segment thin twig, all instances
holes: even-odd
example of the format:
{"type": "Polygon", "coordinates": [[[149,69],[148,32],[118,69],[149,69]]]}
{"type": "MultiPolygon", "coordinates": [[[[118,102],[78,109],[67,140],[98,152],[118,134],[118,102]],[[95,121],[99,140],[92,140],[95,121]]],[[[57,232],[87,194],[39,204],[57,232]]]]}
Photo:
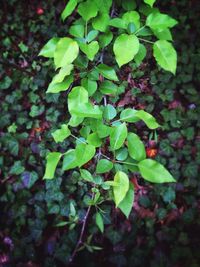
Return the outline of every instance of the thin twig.
{"type": "Polygon", "coordinates": [[[151,44],[153,44],[155,43],[146,39],[141,38],[137,38],[140,40],[151,44]]]}

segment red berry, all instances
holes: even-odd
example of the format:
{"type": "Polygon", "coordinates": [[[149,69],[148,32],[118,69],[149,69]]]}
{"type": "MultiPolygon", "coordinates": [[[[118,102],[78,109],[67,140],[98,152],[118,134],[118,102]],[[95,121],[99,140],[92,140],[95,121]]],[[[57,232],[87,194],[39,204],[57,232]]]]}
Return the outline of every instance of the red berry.
{"type": "Polygon", "coordinates": [[[38,15],[42,15],[44,12],[44,10],[40,7],[37,8],[37,13],[38,15]]]}

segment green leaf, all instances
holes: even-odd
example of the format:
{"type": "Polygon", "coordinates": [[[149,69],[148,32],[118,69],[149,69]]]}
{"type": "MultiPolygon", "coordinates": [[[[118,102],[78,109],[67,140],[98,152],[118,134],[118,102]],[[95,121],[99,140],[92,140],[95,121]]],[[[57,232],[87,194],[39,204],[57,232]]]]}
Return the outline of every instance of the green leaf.
{"type": "Polygon", "coordinates": [[[127,218],[127,220],[133,207],[134,199],[134,188],[132,184],[133,183],[129,183],[129,188],[128,192],[127,192],[125,197],[120,203],[118,207],[124,214],[127,218]]]}
{"type": "Polygon", "coordinates": [[[103,0],[94,0],[94,1],[96,4],[100,13],[106,13],[108,14],[110,9],[112,5],[113,0],[105,0],[107,1],[103,0]]]}
{"type": "Polygon", "coordinates": [[[61,142],[62,142],[69,136],[70,136],[71,133],[69,129],[68,130],[68,125],[64,124],[62,126],[61,124],[61,129],[58,129],[52,133],[52,135],[56,143],[61,142]]]}
{"type": "Polygon", "coordinates": [[[139,136],[133,133],[129,133],[127,138],[128,142],[128,150],[130,157],[137,161],[140,161],[146,158],[146,154],[144,145],[142,141],[140,140],[139,136]]]}
{"type": "Polygon", "coordinates": [[[105,173],[110,171],[113,167],[113,163],[110,161],[106,159],[102,159],[97,163],[96,172],[97,173],[105,173]]]}
{"type": "Polygon", "coordinates": [[[141,174],[144,179],[150,182],[156,183],[175,182],[176,182],[175,180],[170,173],[166,170],[164,166],[154,160],[150,159],[146,159],[138,163],[138,166],[141,174]]]}
{"type": "Polygon", "coordinates": [[[140,16],[138,12],[134,11],[131,11],[124,13],[122,17],[122,19],[125,23],[126,27],[128,27],[128,25],[132,23],[134,24],[136,29],[139,29],[140,27],[140,16]]]}
{"type": "Polygon", "coordinates": [[[120,67],[125,64],[131,61],[138,52],[139,50],[139,43],[138,39],[135,35],[121,34],[122,35],[118,36],[114,43],[113,52],[114,50],[115,57],[117,62],[119,66],[120,67]]]}
{"type": "Polygon", "coordinates": [[[69,33],[75,37],[82,38],[84,37],[84,25],[72,25],[69,29],[69,33]]]}
{"type": "Polygon", "coordinates": [[[122,148],[120,148],[120,149],[116,151],[116,159],[120,161],[122,161],[126,160],[126,159],[128,156],[128,151],[126,147],[122,148]]]}
{"type": "Polygon", "coordinates": [[[54,55],[54,61],[56,68],[62,67],[66,66],[70,64],[77,58],[79,51],[79,47],[77,43],[77,42],[70,38],[66,37],[62,38],[61,37],[59,41],[57,44],[56,49],[54,55]]]}
{"type": "Polygon", "coordinates": [[[62,155],[61,153],[57,152],[51,152],[47,155],[46,160],[47,160],[45,173],[43,179],[52,179],[54,178],[54,174],[59,161],[62,155]]]}
{"type": "Polygon", "coordinates": [[[92,145],[96,147],[100,147],[102,143],[102,142],[97,133],[93,133],[89,135],[88,134],[87,140],[88,144],[92,145]]]}
{"type": "Polygon", "coordinates": [[[139,65],[140,65],[145,57],[146,57],[147,51],[144,45],[142,44],[140,44],[138,53],[136,55],[134,58],[134,59],[138,66],[139,65]]]}
{"type": "Polygon", "coordinates": [[[78,8],[78,12],[82,17],[85,21],[87,21],[94,17],[96,17],[98,12],[98,8],[94,1],[92,0],[88,0],[85,2],[83,2],[79,4],[78,8]]]}
{"type": "Polygon", "coordinates": [[[39,56],[47,57],[48,58],[52,58],[54,57],[54,53],[56,49],[57,44],[60,39],[61,38],[55,37],[53,37],[53,38],[49,40],[46,44],[41,50],[39,54],[39,56]]]}
{"type": "Polygon", "coordinates": [[[165,14],[162,14],[158,12],[154,12],[149,15],[148,16],[146,21],[146,25],[150,27],[152,29],[157,29],[159,30],[174,27],[177,23],[177,21],[169,16],[165,14]]]}
{"type": "Polygon", "coordinates": [[[144,0],[145,3],[152,7],[153,7],[153,6],[156,1],[157,0],[144,0]]]}
{"type": "Polygon", "coordinates": [[[100,64],[96,67],[98,71],[103,77],[104,77],[110,80],[117,81],[118,81],[118,78],[114,69],[104,64],[100,64]]]}
{"type": "Polygon", "coordinates": [[[91,30],[88,34],[86,38],[85,37],[86,42],[90,43],[92,41],[98,36],[99,32],[96,30],[91,30]]]}
{"type": "Polygon", "coordinates": [[[112,82],[110,81],[103,81],[100,85],[99,89],[102,94],[112,95],[116,95],[117,94],[118,86],[112,82]]]}
{"type": "Polygon", "coordinates": [[[87,103],[83,104],[78,104],[70,110],[70,113],[79,117],[89,117],[97,119],[101,119],[102,117],[102,112],[99,106],[95,105],[94,107],[91,103],[87,103]]]}
{"type": "Polygon", "coordinates": [[[61,15],[62,20],[64,21],[68,16],[72,14],[72,13],[76,7],[77,3],[77,0],[69,0],[66,6],[61,15]]]}
{"type": "Polygon", "coordinates": [[[79,168],[85,164],[93,158],[95,154],[95,148],[94,146],[81,143],[76,146],[75,152],[78,165],[79,168]]]}
{"type": "Polygon", "coordinates": [[[68,96],[68,109],[70,113],[71,113],[73,109],[77,109],[77,105],[84,104],[84,103],[88,103],[88,93],[85,89],[84,87],[78,86],[76,87],[74,87],[71,91],[68,96]]]}
{"type": "Polygon", "coordinates": [[[78,166],[78,163],[76,158],[75,149],[71,149],[67,151],[64,155],[63,163],[62,168],[63,171],[69,170],[74,168],[78,166]]]}
{"type": "Polygon", "coordinates": [[[72,83],[73,81],[73,76],[71,75],[67,77],[64,79],[65,80],[59,83],[54,83],[54,80],[50,83],[46,92],[47,93],[58,93],[64,91],[66,91],[72,83]]]}
{"type": "Polygon", "coordinates": [[[112,120],[117,115],[117,111],[116,110],[112,105],[109,104],[105,106],[103,113],[104,118],[107,120],[112,120]]]}
{"type": "Polygon", "coordinates": [[[120,18],[113,18],[115,19],[111,19],[109,23],[110,26],[117,28],[126,29],[127,27],[127,26],[124,20],[120,18]]]}
{"type": "Polygon", "coordinates": [[[130,11],[135,9],[137,5],[135,0],[125,0],[127,1],[122,1],[122,7],[126,10],[130,11]]]}
{"type": "Polygon", "coordinates": [[[100,213],[98,211],[96,214],[96,219],[95,217],[96,223],[96,224],[102,233],[104,232],[104,224],[103,219],[100,213]]]}
{"type": "Polygon", "coordinates": [[[172,44],[165,40],[159,40],[155,42],[153,46],[153,54],[158,64],[164,69],[173,73],[174,74],[176,73],[177,61],[177,55],[176,51],[172,45],[172,44]]]}
{"type": "Polygon", "coordinates": [[[93,28],[97,30],[102,32],[106,32],[107,29],[109,24],[109,20],[110,18],[108,14],[104,13],[100,14],[99,13],[98,17],[94,18],[92,22],[92,24],[93,28]]]}
{"type": "Polygon", "coordinates": [[[107,32],[106,33],[99,36],[99,43],[102,48],[103,48],[109,45],[113,38],[113,36],[112,32],[109,31],[107,32]]]}
{"type": "Polygon", "coordinates": [[[136,122],[140,120],[136,115],[137,114],[137,110],[129,108],[126,108],[128,109],[124,109],[121,113],[120,116],[120,120],[127,122],[135,123],[136,122]]]}
{"type": "Polygon", "coordinates": [[[73,68],[73,65],[71,64],[68,65],[60,69],[58,74],[56,74],[53,78],[52,83],[61,83],[64,79],[66,76],[70,75],[73,68]]]}
{"type": "Polygon", "coordinates": [[[94,184],[94,180],[93,177],[90,172],[84,169],[80,169],[81,177],[85,180],[89,182],[93,182],[94,184]]]}
{"type": "Polygon", "coordinates": [[[81,85],[88,91],[88,95],[91,96],[96,92],[97,88],[97,82],[87,78],[85,78],[81,80],[81,85]]]}
{"type": "Polygon", "coordinates": [[[93,60],[95,56],[99,50],[99,45],[97,41],[94,41],[89,44],[81,43],[79,45],[82,52],[86,54],[89,60],[93,61],[93,60]]]}
{"type": "Polygon", "coordinates": [[[110,135],[110,145],[112,150],[116,150],[120,148],[124,143],[125,140],[127,136],[127,128],[125,123],[122,124],[113,128],[110,135]]]}
{"type": "Polygon", "coordinates": [[[114,179],[114,183],[117,184],[113,187],[114,199],[116,206],[117,208],[121,202],[122,202],[126,195],[129,189],[129,179],[127,175],[124,172],[118,171],[115,176],[114,179]]]}
{"type": "Polygon", "coordinates": [[[156,120],[152,115],[148,113],[143,110],[138,110],[136,114],[136,115],[139,119],[143,120],[145,124],[146,124],[149,129],[155,129],[161,126],[156,122],[156,120]]]}
{"type": "Polygon", "coordinates": [[[157,29],[153,30],[154,35],[159,39],[161,40],[165,40],[172,41],[172,37],[171,33],[169,29],[159,30],[160,29],[157,29]]]}

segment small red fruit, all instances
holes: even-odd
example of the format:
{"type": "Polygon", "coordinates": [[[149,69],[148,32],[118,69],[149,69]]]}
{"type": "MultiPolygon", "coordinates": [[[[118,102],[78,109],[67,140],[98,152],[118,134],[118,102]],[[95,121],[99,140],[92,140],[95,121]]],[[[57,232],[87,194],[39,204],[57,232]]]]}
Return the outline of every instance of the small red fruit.
{"type": "Polygon", "coordinates": [[[147,157],[152,158],[156,157],[157,153],[158,155],[158,150],[154,148],[146,148],[146,151],[147,157]]]}
{"type": "Polygon", "coordinates": [[[36,12],[38,15],[42,15],[44,12],[44,10],[40,7],[38,7],[36,12]]]}

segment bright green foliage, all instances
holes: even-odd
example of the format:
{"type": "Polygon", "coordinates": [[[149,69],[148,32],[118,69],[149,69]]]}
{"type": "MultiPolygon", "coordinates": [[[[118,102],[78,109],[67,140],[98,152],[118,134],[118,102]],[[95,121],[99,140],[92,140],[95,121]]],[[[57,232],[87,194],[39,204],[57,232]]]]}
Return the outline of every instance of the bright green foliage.
{"type": "MultiPolygon", "coordinates": [[[[52,38],[42,49],[39,55],[52,59],[57,73],[53,78],[47,89],[47,93],[61,93],[68,90],[65,94],[68,112],[71,117],[60,128],[53,132],[52,136],[57,143],[62,142],[68,137],[70,149],[64,153],[54,152],[48,154],[44,179],[52,179],[61,156],[63,156],[62,171],[68,171],[71,175],[71,170],[76,169],[76,173],[79,177],[80,184],[87,183],[86,187],[91,191],[84,200],[84,205],[95,206],[98,211],[94,215],[95,223],[103,234],[104,230],[104,212],[99,206],[106,200],[113,199],[116,205],[128,219],[133,206],[134,196],[134,188],[128,179],[135,173],[142,176],[147,181],[157,183],[172,182],[176,181],[161,163],[146,158],[145,145],[140,138],[134,131],[138,124],[152,130],[156,129],[161,126],[152,115],[145,111],[133,109],[134,103],[126,99],[130,89],[130,81],[134,80],[136,70],[149,55],[153,55],[160,67],[175,74],[177,62],[176,52],[171,42],[172,38],[170,29],[177,24],[176,20],[165,14],[160,13],[158,9],[152,8],[156,0],[144,0],[143,6],[138,6],[138,1],[131,0],[119,1],[114,5],[112,0],[105,1],[101,0],[69,0],[61,16],[64,22],[73,12],[74,17],[69,22],[65,37],[52,38]],[[126,77],[127,69],[130,76],[126,77]],[[114,181],[110,178],[114,176],[114,181]]],[[[42,113],[35,104],[36,115],[42,113]]],[[[75,207],[71,204],[72,210],[75,217],[76,212],[75,207]]],[[[73,222],[72,229],[77,224],[73,222]]]]}
{"type": "Polygon", "coordinates": [[[61,153],[57,152],[52,152],[48,154],[46,160],[47,158],[47,161],[45,173],[43,179],[52,179],[54,178],[54,174],[58,163],[62,155],[61,153]]]}
{"type": "Polygon", "coordinates": [[[154,56],[159,65],[164,69],[169,71],[175,74],[176,70],[177,60],[177,55],[175,50],[172,45],[172,44],[165,40],[158,40],[160,41],[156,41],[153,47],[154,52],[154,56]]]}
{"type": "Polygon", "coordinates": [[[146,159],[140,162],[139,162],[138,166],[142,176],[145,180],[155,183],[162,183],[171,182],[175,182],[175,181],[171,174],[166,170],[164,166],[154,160],[150,159],[146,159]]]}
{"type": "Polygon", "coordinates": [[[138,52],[139,50],[139,43],[138,38],[134,35],[121,34],[115,41],[113,49],[115,54],[116,60],[119,66],[120,67],[125,64],[131,61],[138,52]]]}
{"type": "Polygon", "coordinates": [[[115,176],[114,179],[114,184],[113,189],[114,199],[116,206],[117,207],[118,207],[120,203],[124,200],[129,189],[129,181],[128,177],[124,172],[118,171],[115,176]]]}

